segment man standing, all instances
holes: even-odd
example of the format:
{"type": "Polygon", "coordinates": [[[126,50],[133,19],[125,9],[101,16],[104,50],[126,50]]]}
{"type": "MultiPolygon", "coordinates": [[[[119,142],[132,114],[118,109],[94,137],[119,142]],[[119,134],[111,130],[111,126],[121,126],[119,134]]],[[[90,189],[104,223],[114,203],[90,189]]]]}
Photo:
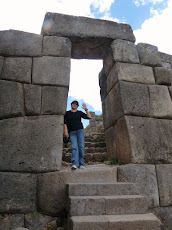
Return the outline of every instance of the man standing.
{"type": "Polygon", "coordinates": [[[73,100],[71,104],[71,110],[66,112],[65,116],[64,117],[64,135],[67,139],[69,136],[72,149],[71,159],[72,163],[72,169],[81,168],[83,169],[84,167],[84,142],[84,132],[83,125],[81,121],[81,118],[87,119],[91,119],[91,116],[89,112],[85,103],[82,104],[82,108],[86,111],[86,114],[81,111],[77,110],[79,106],[79,104],[77,100],[73,100]]]}

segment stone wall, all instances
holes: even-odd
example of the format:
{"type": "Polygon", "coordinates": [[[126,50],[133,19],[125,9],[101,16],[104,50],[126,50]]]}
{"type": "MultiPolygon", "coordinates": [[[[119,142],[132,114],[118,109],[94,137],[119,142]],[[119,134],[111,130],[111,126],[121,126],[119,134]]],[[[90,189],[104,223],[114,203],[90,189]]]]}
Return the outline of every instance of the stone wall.
{"type": "MultiPolygon", "coordinates": [[[[65,112],[69,85],[70,69],[70,58],[103,59],[103,68],[99,75],[105,132],[109,158],[116,158],[125,165],[118,168],[118,181],[131,181],[139,183],[141,191],[148,196],[151,208],[171,226],[171,216],[167,213],[171,212],[172,188],[171,176],[172,166],[172,144],[171,140],[172,126],[172,56],[159,52],[156,46],[141,43],[135,46],[135,39],[131,27],[126,24],[119,24],[115,22],[57,14],[47,13],[42,28],[42,35],[38,35],[14,30],[0,31],[0,162],[0,182],[1,186],[0,195],[0,221],[4,230],[22,226],[30,221],[30,225],[24,226],[31,229],[32,217],[40,211],[38,220],[43,222],[50,221],[58,216],[65,216],[64,208],[65,204],[65,185],[71,176],[71,172],[65,172],[61,169],[63,126],[63,117],[65,112]]],[[[99,177],[97,171],[90,174],[89,170],[83,176],[86,183],[88,174],[91,180],[99,177]]],[[[106,172],[101,172],[100,180],[106,179],[106,172]]],[[[112,173],[112,181],[116,181],[117,173],[112,173]]],[[[80,177],[76,173],[73,177],[73,181],[80,177]]]]}

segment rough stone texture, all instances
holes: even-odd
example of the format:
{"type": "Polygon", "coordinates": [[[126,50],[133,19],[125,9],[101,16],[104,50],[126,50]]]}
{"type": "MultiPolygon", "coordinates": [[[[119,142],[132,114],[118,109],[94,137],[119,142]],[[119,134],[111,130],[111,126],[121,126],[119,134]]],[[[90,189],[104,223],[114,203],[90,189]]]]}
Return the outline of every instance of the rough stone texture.
{"type": "Polygon", "coordinates": [[[137,44],[137,48],[139,55],[141,64],[145,65],[154,66],[162,66],[162,61],[157,47],[149,44],[143,43],[139,43],[137,44]]]}
{"type": "Polygon", "coordinates": [[[102,69],[100,72],[98,78],[99,76],[99,84],[100,88],[101,88],[103,84],[107,79],[107,77],[103,68],[102,69]]]}
{"type": "Polygon", "coordinates": [[[162,52],[158,52],[160,53],[160,55],[162,62],[171,63],[172,57],[172,55],[167,54],[162,52]]]}
{"type": "Polygon", "coordinates": [[[166,68],[167,69],[171,69],[172,67],[172,65],[170,63],[162,62],[162,67],[166,68]]]}
{"type": "Polygon", "coordinates": [[[45,56],[54,56],[67,57],[71,57],[71,41],[67,38],[63,37],[49,36],[45,36],[43,39],[43,53],[41,53],[45,56]]]}
{"type": "Polygon", "coordinates": [[[161,164],[160,165],[156,165],[157,177],[159,190],[160,200],[160,205],[163,206],[168,206],[172,205],[172,179],[171,181],[172,175],[172,164],[164,164],[166,165],[161,164]]]}
{"type": "Polygon", "coordinates": [[[46,227],[47,224],[55,220],[55,221],[57,220],[59,224],[59,222],[60,218],[48,216],[38,213],[28,213],[30,214],[25,214],[25,227],[29,229],[30,230],[39,230],[45,227],[46,227]]]}
{"type": "Polygon", "coordinates": [[[115,63],[115,64],[109,74],[107,80],[107,91],[109,92],[113,87],[116,83],[118,81],[125,81],[137,83],[150,84],[155,84],[154,74],[153,73],[153,69],[150,67],[145,66],[137,64],[119,63],[115,63]]]}
{"type": "Polygon", "coordinates": [[[56,215],[64,215],[66,202],[67,202],[66,191],[66,184],[69,183],[98,183],[109,182],[111,183],[116,182],[117,178],[117,167],[110,167],[106,166],[102,167],[98,166],[89,166],[82,170],[71,171],[71,169],[64,169],[58,172],[49,173],[43,174],[38,175],[38,199],[39,199],[38,203],[40,210],[46,214],[55,216],[56,215]]]}
{"type": "Polygon", "coordinates": [[[61,166],[62,150],[62,146],[63,120],[63,116],[57,116],[53,115],[49,116],[47,116],[15,118],[3,120],[0,121],[0,153],[1,151],[0,160],[0,171],[11,171],[34,172],[45,172],[59,170],[61,166]]]}
{"type": "Polygon", "coordinates": [[[109,105],[110,107],[109,95],[105,96],[107,97],[102,101],[102,105],[103,121],[104,128],[105,130],[107,129],[111,126],[112,122],[112,120],[111,113],[109,107],[110,109],[109,105]]]}
{"type": "Polygon", "coordinates": [[[0,119],[5,118],[7,118],[17,116],[22,116],[22,115],[24,112],[24,104],[23,93],[23,89],[22,84],[8,81],[0,80],[0,119]]]}
{"type": "Polygon", "coordinates": [[[119,38],[131,41],[135,41],[134,35],[130,25],[126,24],[119,24],[115,22],[103,20],[95,19],[84,17],[79,17],[61,14],[55,13],[48,13],[50,12],[46,13],[42,29],[42,34],[45,35],[58,35],[62,36],[63,35],[66,37],[78,37],[87,38],[91,37],[91,38],[95,37],[104,38],[108,37],[109,38],[115,39],[119,38]]]}
{"type": "Polygon", "coordinates": [[[57,57],[53,57],[46,56],[39,58],[34,58],[33,61],[33,77],[32,75],[33,84],[50,85],[66,86],[69,87],[70,67],[70,58],[57,57]]]}
{"type": "Polygon", "coordinates": [[[105,83],[103,83],[101,88],[100,91],[101,101],[102,101],[106,98],[107,94],[107,81],[107,80],[103,82],[105,83]]]}
{"type": "Polygon", "coordinates": [[[10,57],[11,58],[6,58],[4,62],[3,73],[2,71],[1,79],[16,81],[21,82],[27,83],[31,83],[31,76],[32,60],[31,58],[19,57],[12,58],[10,57]]]}
{"type": "Polygon", "coordinates": [[[116,127],[112,126],[110,128],[105,131],[106,142],[107,154],[108,159],[117,159],[116,146],[115,130],[115,128],[116,127]]]}
{"type": "Polygon", "coordinates": [[[1,74],[3,66],[4,61],[4,57],[1,57],[0,55],[0,76],[1,78],[1,74]]]}
{"type": "Polygon", "coordinates": [[[151,85],[153,86],[148,86],[150,98],[150,115],[151,117],[168,118],[172,118],[172,103],[171,98],[169,93],[168,88],[169,87],[165,86],[151,85]]]}
{"type": "Polygon", "coordinates": [[[156,119],[152,118],[140,117],[125,116],[117,122],[116,129],[116,136],[117,150],[119,161],[123,163],[153,163],[151,164],[160,163],[172,163],[172,154],[171,156],[172,148],[171,136],[172,130],[172,120],[156,119]]]}
{"type": "Polygon", "coordinates": [[[137,49],[135,44],[131,42],[123,40],[118,39],[114,41],[113,41],[110,46],[108,50],[107,51],[106,55],[104,59],[104,62],[105,72],[107,76],[112,67],[115,62],[124,62],[135,63],[139,63],[139,58],[137,49]],[[112,60],[109,59],[113,58],[112,59],[112,60]]]}
{"type": "Polygon", "coordinates": [[[0,195],[2,198],[0,201],[0,212],[3,213],[19,213],[32,212],[36,211],[36,192],[37,180],[37,176],[33,174],[14,173],[4,172],[0,172],[0,182],[1,186],[0,195]]]}
{"type": "Polygon", "coordinates": [[[30,229],[19,227],[21,228],[16,228],[13,230],[28,230],[30,229]]]}
{"type": "Polygon", "coordinates": [[[7,230],[16,228],[21,227],[25,226],[24,225],[24,215],[20,214],[13,214],[7,215],[9,214],[3,214],[5,215],[0,215],[0,229],[3,230],[7,230]]]}
{"type": "Polygon", "coordinates": [[[63,87],[45,86],[42,90],[42,114],[62,114],[64,115],[66,111],[67,101],[68,92],[68,88],[63,87]]]}
{"type": "Polygon", "coordinates": [[[0,55],[7,56],[30,56],[28,57],[37,56],[41,56],[42,48],[42,42],[43,36],[41,35],[14,30],[7,30],[5,31],[0,31],[0,55]]]}
{"type": "Polygon", "coordinates": [[[110,100],[109,109],[112,117],[111,121],[112,121],[111,125],[114,125],[120,117],[121,117],[125,114],[129,115],[148,116],[149,116],[149,95],[147,86],[143,84],[140,84],[128,82],[119,81],[115,86],[109,93],[109,102],[110,100]]]}
{"type": "Polygon", "coordinates": [[[40,115],[41,111],[41,89],[42,87],[36,85],[26,84],[24,86],[25,105],[26,115],[40,115]]]}
{"type": "Polygon", "coordinates": [[[168,87],[171,97],[172,100],[172,86],[171,86],[169,87],[168,87]]]}
{"type": "Polygon", "coordinates": [[[155,167],[154,165],[147,165],[131,164],[127,164],[129,165],[125,165],[118,167],[118,182],[129,182],[136,183],[140,193],[141,194],[147,197],[149,207],[154,207],[159,206],[159,198],[157,181],[155,167]]]}
{"type": "Polygon", "coordinates": [[[42,35],[60,36],[67,37],[71,39],[72,43],[72,58],[91,58],[102,59],[109,43],[114,39],[122,39],[134,42],[135,38],[132,30],[130,26],[126,24],[119,24],[115,22],[103,20],[81,17],[71,16],[62,14],[52,13],[46,13],[42,29],[42,35]]]}
{"type": "Polygon", "coordinates": [[[156,84],[168,85],[172,85],[172,69],[169,69],[161,67],[155,67],[154,69],[156,84]]]}
{"type": "Polygon", "coordinates": [[[158,216],[168,229],[168,230],[172,230],[172,207],[158,207],[153,210],[153,212],[156,213],[154,214],[158,216]]]}

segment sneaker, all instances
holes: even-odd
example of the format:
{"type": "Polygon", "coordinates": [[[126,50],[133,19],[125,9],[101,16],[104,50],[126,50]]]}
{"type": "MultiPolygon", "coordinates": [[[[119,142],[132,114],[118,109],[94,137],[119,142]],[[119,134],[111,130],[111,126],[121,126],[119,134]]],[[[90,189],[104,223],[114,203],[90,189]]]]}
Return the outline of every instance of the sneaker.
{"type": "Polygon", "coordinates": [[[72,165],[72,168],[70,169],[74,170],[77,169],[76,165],[72,165]]]}
{"type": "Polygon", "coordinates": [[[84,166],[80,166],[80,169],[84,169],[85,167],[84,166]]]}

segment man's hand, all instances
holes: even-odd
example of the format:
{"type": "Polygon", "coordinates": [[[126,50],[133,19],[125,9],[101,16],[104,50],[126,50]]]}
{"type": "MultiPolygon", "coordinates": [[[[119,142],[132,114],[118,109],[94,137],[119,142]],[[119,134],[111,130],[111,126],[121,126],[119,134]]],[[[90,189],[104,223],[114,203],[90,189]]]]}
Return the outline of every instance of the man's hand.
{"type": "Polygon", "coordinates": [[[85,111],[88,110],[87,107],[85,103],[84,104],[83,102],[82,107],[85,111]]]}

